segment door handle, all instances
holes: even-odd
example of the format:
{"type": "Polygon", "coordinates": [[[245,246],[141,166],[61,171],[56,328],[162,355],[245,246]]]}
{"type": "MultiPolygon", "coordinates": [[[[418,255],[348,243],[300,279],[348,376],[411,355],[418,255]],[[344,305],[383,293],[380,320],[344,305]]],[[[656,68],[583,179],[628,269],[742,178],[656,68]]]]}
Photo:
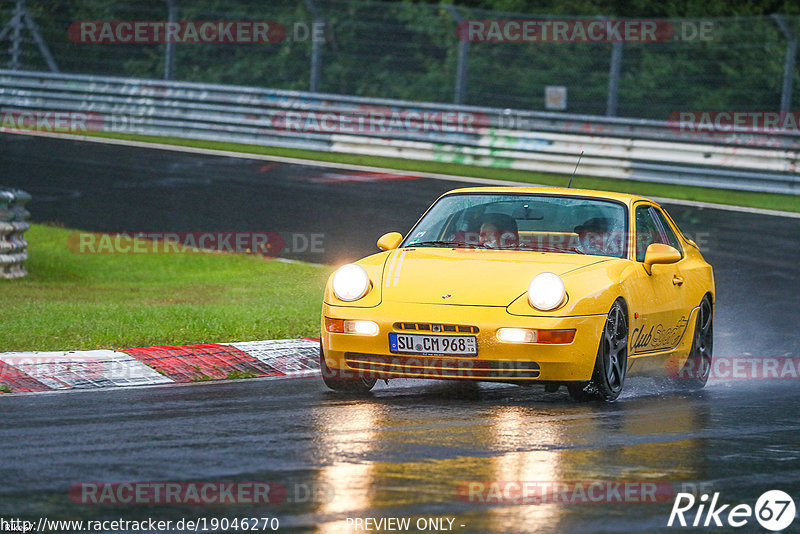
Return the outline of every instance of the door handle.
{"type": "Polygon", "coordinates": [[[682,285],[684,281],[683,277],[677,276],[679,275],[674,275],[672,281],[674,285],[678,285],[678,286],[682,285]]]}

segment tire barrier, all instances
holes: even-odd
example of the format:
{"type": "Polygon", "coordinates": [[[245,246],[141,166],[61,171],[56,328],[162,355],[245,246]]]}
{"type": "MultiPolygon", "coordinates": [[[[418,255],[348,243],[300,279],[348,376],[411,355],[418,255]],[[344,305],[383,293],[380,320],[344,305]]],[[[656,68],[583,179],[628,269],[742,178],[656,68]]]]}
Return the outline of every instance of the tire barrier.
{"type": "Polygon", "coordinates": [[[24,237],[24,232],[29,229],[29,224],[26,222],[30,214],[24,206],[31,199],[31,195],[21,190],[8,188],[0,186],[0,278],[7,279],[21,278],[28,274],[22,262],[28,259],[27,247],[28,243],[24,237]]]}

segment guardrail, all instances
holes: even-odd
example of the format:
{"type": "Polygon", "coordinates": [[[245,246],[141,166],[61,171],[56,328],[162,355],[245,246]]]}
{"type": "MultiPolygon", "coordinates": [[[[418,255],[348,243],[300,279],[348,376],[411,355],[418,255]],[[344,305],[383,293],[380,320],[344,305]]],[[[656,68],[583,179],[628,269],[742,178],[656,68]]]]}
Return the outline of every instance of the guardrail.
{"type": "Polygon", "coordinates": [[[28,275],[23,263],[28,257],[26,249],[28,244],[23,235],[25,231],[29,229],[29,225],[26,221],[30,214],[25,208],[25,204],[31,199],[30,195],[22,190],[0,187],[0,278],[7,279],[19,278],[28,275]]]}
{"type": "MultiPolygon", "coordinates": [[[[222,141],[465,164],[567,174],[572,173],[579,154],[584,153],[578,173],[583,175],[754,191],[799,194],[800,134],[795,131],[772,133],[745,131],[679,131],[675,124],[659,121],[524,111],[380,99],[235,86],[95,76],[0,70],[0,110],[4,114],[0,129],[42,128],[40,117],[47,112],[79,112],[78,128],[67,121],[60,128],[78,133],[89,130],[222,141]]],[[[45,121],[45,128],[59,129],[57,125],[45,121]]]]}

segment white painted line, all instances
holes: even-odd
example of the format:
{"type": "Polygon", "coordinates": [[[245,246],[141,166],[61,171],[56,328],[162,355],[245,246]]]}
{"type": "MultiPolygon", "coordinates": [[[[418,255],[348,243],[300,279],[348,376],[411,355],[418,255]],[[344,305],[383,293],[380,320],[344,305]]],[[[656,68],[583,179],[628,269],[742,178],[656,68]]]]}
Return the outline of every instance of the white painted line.
{"type": "MultiPolygon", "coordinates": [[[[411,176],[449,181],[487,185],[536,187],[542,185],[533,183],[431,173],[343,163],[336,163],[323,161],[230,151],[156,143],[51,132],[22,131],[0,128],[0,133],[46,137],[150,149],[165,150],[187,153],[279,162],[300,165],[384,173],[401,173],[411,176]]],[[[705,202],[655,197],[648,197],[658,202],[695,207],[745,213],[793,218],[800,218],[800,213],[705,202]]]]}
{"type": "Polygon", "coordinates": [[[328,265],[303,261],[280,257],[268,257],[267,259],[272,261],[276,261],[281,263],[296,264],[300,264],[318,267],[329,267],[328,265]]]}

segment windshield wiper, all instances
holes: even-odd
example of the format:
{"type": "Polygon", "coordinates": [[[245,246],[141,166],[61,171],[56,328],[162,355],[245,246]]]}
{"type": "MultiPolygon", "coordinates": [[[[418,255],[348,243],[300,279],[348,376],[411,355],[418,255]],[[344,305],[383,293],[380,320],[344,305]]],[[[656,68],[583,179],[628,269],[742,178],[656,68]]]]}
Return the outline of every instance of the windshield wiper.
{"type": "Polygon", "coordinates": [[[484,246],[476,243],[470,243],[451,241],[439,241],[435,240],[433,241],[424,241],[413,243],[408,244],[405,248],[412,247],[424,247],[428,246],[433,247],[450,247],[467,248],[471,248],[475,247],[484,248],[484,246]]]}
{"type": "Polygon", "coordinates": [[[565,249],[553,246],[543,245],[530,245],[530,248],[526,247],[520,250],[526,250],[534,252],[552,252],[559,253],[580,254],[584,254],[583,252],[575,249],[565,249]]]}
{"type": "Polygon", "coordinates": [[[583,254],[581,251],[570,249],[565,249],[553,246],[543,245],[538,245],[528,248],[524,246],[521,248],[505,248],[501,247],[496,249],[488,247],[479,243],[470,243],[451,241],[434,240],[430,241],[423,241],[409,244],[403,248],[420,247],[444,247],[467,248],[477,248],[495,250],[517,250],[539,252],[553,252],[560,253],[583,254]]]}

